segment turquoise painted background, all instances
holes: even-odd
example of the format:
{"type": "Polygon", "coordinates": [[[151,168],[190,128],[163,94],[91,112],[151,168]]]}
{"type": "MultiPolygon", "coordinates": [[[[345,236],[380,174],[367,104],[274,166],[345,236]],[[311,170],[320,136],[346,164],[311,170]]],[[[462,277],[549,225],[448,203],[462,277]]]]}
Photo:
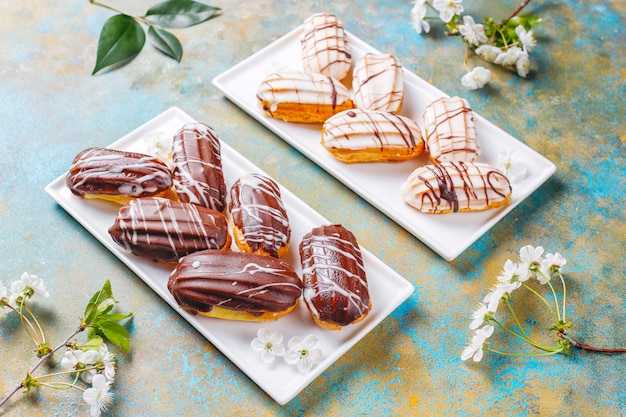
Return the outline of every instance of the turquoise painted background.
{"type": "MultiPolygon", "coordinates": [[[[575,325],[569,334],[585,342],[602,346],[626,346],[625,223],[625,180],[626,6],[622,0],[570,1],[533,1],[527,8],[544,19],[535,32],[538,43],[527,80],[496,69],[489,87],[476,93],[465,90],[460,83],[464,47],[459,40],[446,38],[435,22],[430,36],[421,36],[411,28],[409,1],[297,1],[211,2],[223,9],[223,16],[198,26],[177,31],[185,50],[180,65],[148,47],[132,63],[116,71],[92,77],[99,31],[111,12],[83,1],[65,2],[0,0],[0,222],[0,280],[6,285],[26,271],[44,278],[52,297],[38,304],[53,335],[66,335],[74,327],[88,297],[108,278],[122,307],[136,314],[131,326],[132,354],[119,353],[120,365],[115,385],[116,400],[109,415],[129,416],[232,415],[260,416],[551,415],[626,415],[626,357],[580,352],[568,357],[513,359],[487,355],[479,365],[465,364],[458,357],[471,335],[467,328],[472,310],[494,281],[504,262],[526,244],[540,245],[567,258],[568,311],[575,325]],[[361,244],[416,286],[409,300],[286,406],[277,405],[51,199],[43,187],[66,171],[74,155],[87,146],[105,146],[172,106],[178,106],[197,119],[211,124],[225,141],[330,220],[352,229],[361,244]],[[453,262],[447,262],[226,99],[211,83],[211,79],[270,43],[319,10],[337,14],[351,32],[380,50],[395,54],[405,66],[450,95],[466,96],[476,111],[554,162],[557,174],[453,262]]],[[[18,396],[0,411],[0,416],[74,416],[88,413],[79,393],[43,391],[18,396]]],[[[28,342],[14,317],[0,318],[0,397],[17,383],[32,360],[28,342]]],[[[466,12],[477,17],[504,17],[518,4],[514,1],[464,1],[466,12]]],[[[143,0],[116,4],[140,15],[154,3],[143,0]]]]}

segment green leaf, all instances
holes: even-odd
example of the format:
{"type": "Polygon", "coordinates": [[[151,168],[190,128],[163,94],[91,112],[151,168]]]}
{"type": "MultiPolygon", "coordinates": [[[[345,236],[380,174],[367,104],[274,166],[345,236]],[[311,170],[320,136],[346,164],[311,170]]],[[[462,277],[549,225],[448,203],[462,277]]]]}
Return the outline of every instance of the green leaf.
{"type": "Polygon", "coordinates": [[[107,315],[102,318],[113,321],[118,321],[123,320],[132,316],[134,314],[131,312],[124,314],[107,314],[107,315]]]}
{"type": "Polygon", "coordinates": [[[161,27],[168,28],[184,28],[198,24],[217,16],[221,13],[221,9],[191,0],[167,0],[151,7],[147,12],[145,18],[152,23],[161,27]]]}
{"type": "Polygon", "coordinates": [[[89,339],[86,344],[82,346],[82,350],[86,351],[89,350],[98,350],[101,346],[103,343],[103,338],[97,335],[92,335],[89,339]]]}
{"type": "Polygon", "coordinates": [[[114,321],[108,320],[103,320],[98,323],[99,328],[105,337],[113,343],[119,346],[126,351],[130,351],[130,343],[129,334],[126,328],[120,324],[114,321]]]}
{"type": "Polygon", "coordinates": [[[526,14],[528,15],[524,15],[527,21],[530,26],[536,26],[540,24],[542,20],[539,16],[534,15],[530,14],[526,14]]]}
{"type": "Polygon", "coordinates": [[[89,324],[87,325],[91,325],[94,321],[96,317],[98,312],[97,307],[93,302],[89,302],[85,310],[83,321],[83,322],[89,324]]]}
{"type": "Polygon", "coordinates": [[[151,25],[148,30],[148,36],[151,44],[166,55],[174,59],[178,62],[181,62],[183,50],[181,44],[175,36],[169,32],[151,25]]]}
{"type": "Polygon", "coordinates": [[[107,313],[112,310],[117,301],[113,297],[111,285],[109,279],[104,284],[101,290],[95,293],[90,299],[90,303],[94,303],[97,307],[97,311],[98,315],[102,315],[107,313]]]}
{"type": "Polygon", "coordinates": [[[119,14],[108,19],[105,23],[100,34],[96,63],[92,75],[107,67],[117,64],[123,65],[131,60],[140,53],[145,43],[145,34],[141,25],[130,16],[119,14]]]}

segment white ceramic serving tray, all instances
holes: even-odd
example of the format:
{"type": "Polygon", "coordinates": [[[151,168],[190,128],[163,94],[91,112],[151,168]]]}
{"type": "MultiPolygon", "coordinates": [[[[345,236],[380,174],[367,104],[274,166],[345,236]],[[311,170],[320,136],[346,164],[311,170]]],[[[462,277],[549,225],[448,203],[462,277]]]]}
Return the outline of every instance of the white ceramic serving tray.
{"type": "MultiPolygon", "coordinates": [[[[179,307],[167,289],[167,280],[173,266],[149,261],[127,253],[110,238],[107,230],[113,223],[119,208],[116,204],[95,200],[83,200],[73,195],[65,185],[65,173],[46,187],[46,192],[172,307],[279,404],[285,404],[295,396],[391,313],[413,293],[413,286],[381,261],[366,250],[362,249],[372,303],[372,309],[366,319],[355,325],[348,326],[339,331],[324,330],[314,324],[303,302],[291,313],[273,322],[261,323],[235,322],[190,315],[179,307]],[[307,374],[300,374],[295,367],[287,364],[280,358],[270,365],[263,363],[260,359],[259,354],[251,349],[250,343],[261,327],[280,331],[284,336],[284,345],[292,337],[313,334],[319,338],[324,360],[307,374]]],[[[301,270],[298,249],[301,238],[313,228],[330,222],[290,192],[281,186],[282,197],[292,226],[292,237],[289,252],[282,259],[291,264],[300,276],[301,270]]],[[[172,136],[185,124],[196,120],[174,106],[109,146],[115,149],[147,153],[144,137],[158,133],[172,136]]],[[[226,184],[228,189],[239,176],[245,173],[265,173],[226,144],[222,143],[221,151],[226,184]]],[[[200,121],[210,125],[212,121],[200,121]]]]}
{"type": "MultiPolygon", "coordinates": [[[[453,213],[442,215],[423,214],[403,202],[399,194],[399,188],[413,170],[427,162],[426,156],[416,160],[400,163],[345,164],[335,159],[320,145],[321,124],[310,125],[287,122],[270,118],[264,115],[256,97],[257,87],[270,72],[286,69],[301,70],[300,34],[303,28],[299,27],[215,78],[213,82],[228,98],[264,125],[365,199],[448,261],[452,261],[547,180],[555,172],[556,166],[541,155],[480,116],[476,114],[476,127],[482,151],[479,161],[497,165],[497,152],[515,150],[528,169],[526,176],[513,184],[513,193],[510,203],[497,209],[474,213],[453,213]]],[[[427,105],[446,94],[413,73],[404,69],[405,98],[401,114],[413,119],[423,126],[422,116],[427,105]]],[[[354,63],[367,53],[377,53],[377,50],[348,32],[348,42],[354,63]]]]}

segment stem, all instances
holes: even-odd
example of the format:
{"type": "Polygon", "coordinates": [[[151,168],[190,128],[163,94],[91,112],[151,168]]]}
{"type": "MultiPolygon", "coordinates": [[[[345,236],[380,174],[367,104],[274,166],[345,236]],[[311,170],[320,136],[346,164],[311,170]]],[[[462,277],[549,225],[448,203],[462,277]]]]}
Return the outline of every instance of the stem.
{"type": "Polygon", "coordinates": [[[543,353],[514,353],[504,352],[488,347],[484,347],[484,349],[492,352],[506,356],[521,357],[536,357],[547,356],[557,354],[562,352],[562,349],[543,353]]]}
{"type": "Polygon", "coordinates": [[[557,315],[559,321],[561,321],[559,304],[558,303],[558,299],[555,291],[553,286],[549,280],[548,283],[548,284],[552,292],[554,299],[557,315]]]}
{"type": "Polygon", "coordinates": [[[46,342],[46,338],[42,328],[37,319],[28,306],[29,305],[24,305],[24,307],[28,313],[33,319],[33,320],[37,327],[41,336],[41,344],[45,343],[46,342]]]}
{"type": "Polygon", "coordinates": [[[529,338],[513,331],[494,318],[491,319],[504,330],[510,334],[521,339],[522,340],[528,343],[532,346],[543,351],[548,352],[554,352],[556,348],[556,350],[562,350],[562,347],[558,346],[550,347],[545,347],[540,345],[529,338]]]}
{"type": "Polygon", "coordinates": [[[523,0],[519,6],[505,19],[504,23],[506,23],[511,19],[517,15],[531,0],[523,0]]]}
{"type": "Polygon", "coordinates": [[[97,0],[89,0],[89,2],[95,5],[103,7],[115,12],[128,16],[147,25],[151,25],[151,23],[143,17],[130,14],[123,11],[107,4],[100,2],[97,0]]]}
{"type": "Polygon", "coordinates": [[[468,46],[465,51],[465,53],[463,63],[465,68],[468,73],[469,71],[470,73],[471,69],[469,65],[469,52],[470,50],[469,46],[468,46]]]}
{"type": "MultiPolygon", "coordinates": [[[[63,347],[67,345],[70,340],[79,333],[85,329],[80,325],[77,330],[76,330],[62,343],[53,349],[46,355],[41,358],[33,367],[28,374],[31,374],[48,359],[57,351],[63,347]]],[[[19,391],[19,389],[23,387],[23,383],[21,383],[11,391],[5,398],[0,401],[0,408],[14,395],[19,391]]]]}
{"type": "Polygon", "coordinates": [[[517,326],[521,332],[524,337],[527,337],[527,335],[520,323],[518,318],[513,309],[508,297],[505,300],[506,305],[513,317],[517,326]]]}
{"type": "Polygon", "coordinates": [[[21,304],[20,306],[20,310],[15,309],[12,305],[7,305],[7,307],[14,311],[14,312],[20,316],[20,319],[23,327],[27,334],[30,336],[34,343],[38,345],[37,341],[34,335],[35,333],[35,329],[34,327],[28,318],[23,315],[21,309],[21,304]],[[28,326],[25,325],[27,324],[28,326]],[[30,326],[30,331],[29,329],[30,326]]]}
{"type": "Polygon", "coordinates": [[[566,285],[564,279],[560,271],[559,272],[558,274],[561,281],[563,290],[563,308],[562,312],[563,322],[567,321],[566,320],[566,294],[567,296],[566,285]]]}
{"type": "Polygon", "coordinates": [[[558,332],[557,335],[562,339],[568,340],[570,342],[571,346],[582,350],[586,350],[590,351],[606,353],[626,353],[626,348],[604,348],[596,347],[586,344],[581,343],[573,339],[563,332],[558,332]]]}
{"type": "Polygon", "coordinates": [[[526,284],[523,284],[524,288],[525,288],[530,291],[538,297],[540,298],[540,299],[548,308],[553,317],[558,320],[558,317],[546,299],[526,284]]]}

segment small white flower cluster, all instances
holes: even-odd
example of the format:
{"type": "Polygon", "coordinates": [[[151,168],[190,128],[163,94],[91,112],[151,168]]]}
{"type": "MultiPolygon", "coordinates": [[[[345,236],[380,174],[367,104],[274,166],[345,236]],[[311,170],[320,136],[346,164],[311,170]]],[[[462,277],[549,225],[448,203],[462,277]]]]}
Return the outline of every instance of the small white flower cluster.
{"type": "Polygon", "coordinates": [[[26,299],[31,298],[36,295],[44,297],[49,297],[49,293],[44,284],[42,279],[38,278],[36,275],[32,275],[25,272],[22,275],[19,280],[14,281],[8,290],[0,280],[0,311],[5,311],[5,307],[10,306],[14,309],[19,310],[19,307],[26,299]]]}
{"type": "Polygon", "coordinates": [[[520,261],[515,263],[509,259],[505,263],[503,269],[497,278],[497,282],[472,314],[472,320],[468,328],[476,331],[471,341],[463,351],[460,358],[464,361],[472,357],[474,362],[479,362],[483,356],[483,348],[488,338],[494,333],[494,326],[485,323],[491,322],[501,301],[506,299],[525,282],[532,278],[537,280],[540,284],[545,285],[551,280],[552,275],[558,273],[566,265],[566,260],[558,253],[553,254],[549,253],[543,256],[544,250],[542,246],[535,247],[527,245],[520,249],[519,255],[520,261]]]}
{"type": "Polygon", "coordinates": [[[168,163],[170,159],[170,155],[172,146],[173,138],[169,135],[162,131],[155,131],[148,134],[144,137],[144,140],[146,148],[146,153],[155,157],[159,159],[164,162],[168,163]]]}
{"type": "MultiPolygon", "coordinates": [[[[518,75],[525,78],[529,72],[530,64],[529,54],[537,43],[531,30],[527,30],[519,24],[515,29],[519,42],[501,47],[495,46],[485,33],[485,25],[476,22],[472,16],[466,15],[461,18],[463,23],[457,26],[458,32],[479,57],[488,62],[510,68],[515,68],[518,75]]],[[[427,15],[428,7],[435,9],[439,14],[439,19],[446,24],[450,23],[455,16],[460,16],[463,11],[462,0],[433,0],[431,5],[428,0],[416,0],[411,11],[412,25],[418,33],[430,33],[430,26],[427,15]]],[[[481,66],[476,66],[462,77],[461,81],[463,86],[470,89],[479,89],[485,86],[491,79],[491,71],[481,66]]]]}
{"type": "Polygon", "coordinates": [[[92,385],[83,392],[83,399],[91,407],[90,412],[90,416],[95,417],[100,416],[102,411],[106,411],[107,407],[113,400],[113,393],[109,391],[114,380],[116,369],[116,363],[115,356],[109,352],[107,345],[103,343],[98,350],[92,349],[87,350],[75,349],[68,349],[61,360],[61,365],[65,370],[78,373],[84,382],[92,385]]]}
{"type": "Polygon", "coordinates": [[[518,153],[514,150],[507,151],[501,151],[497,152],[497,162],[496,167],[502,171],[509,181],[514,182],[523,178],[527,172],[527,166],[520,158],[518,153]]]}
{"type": "Polygon", "coordinates": [[[298,371],[304,374],[310,371],[314,365],[320,363],[323,358],[323,353],[318,347],[319,341],[317,337],[313,335],[308,335],[303,338],[295,336],[288,341],[288,350],[282,345],[283,336],[280,332],[270,330],[266,328],[260,328],[257,333],[257,337],[252,340],[251,345],[252,349],[261,353],[261,360],[266,363],[272,363],[276,357],[282,356],[286,363],[297,366],[298,371]]]}

